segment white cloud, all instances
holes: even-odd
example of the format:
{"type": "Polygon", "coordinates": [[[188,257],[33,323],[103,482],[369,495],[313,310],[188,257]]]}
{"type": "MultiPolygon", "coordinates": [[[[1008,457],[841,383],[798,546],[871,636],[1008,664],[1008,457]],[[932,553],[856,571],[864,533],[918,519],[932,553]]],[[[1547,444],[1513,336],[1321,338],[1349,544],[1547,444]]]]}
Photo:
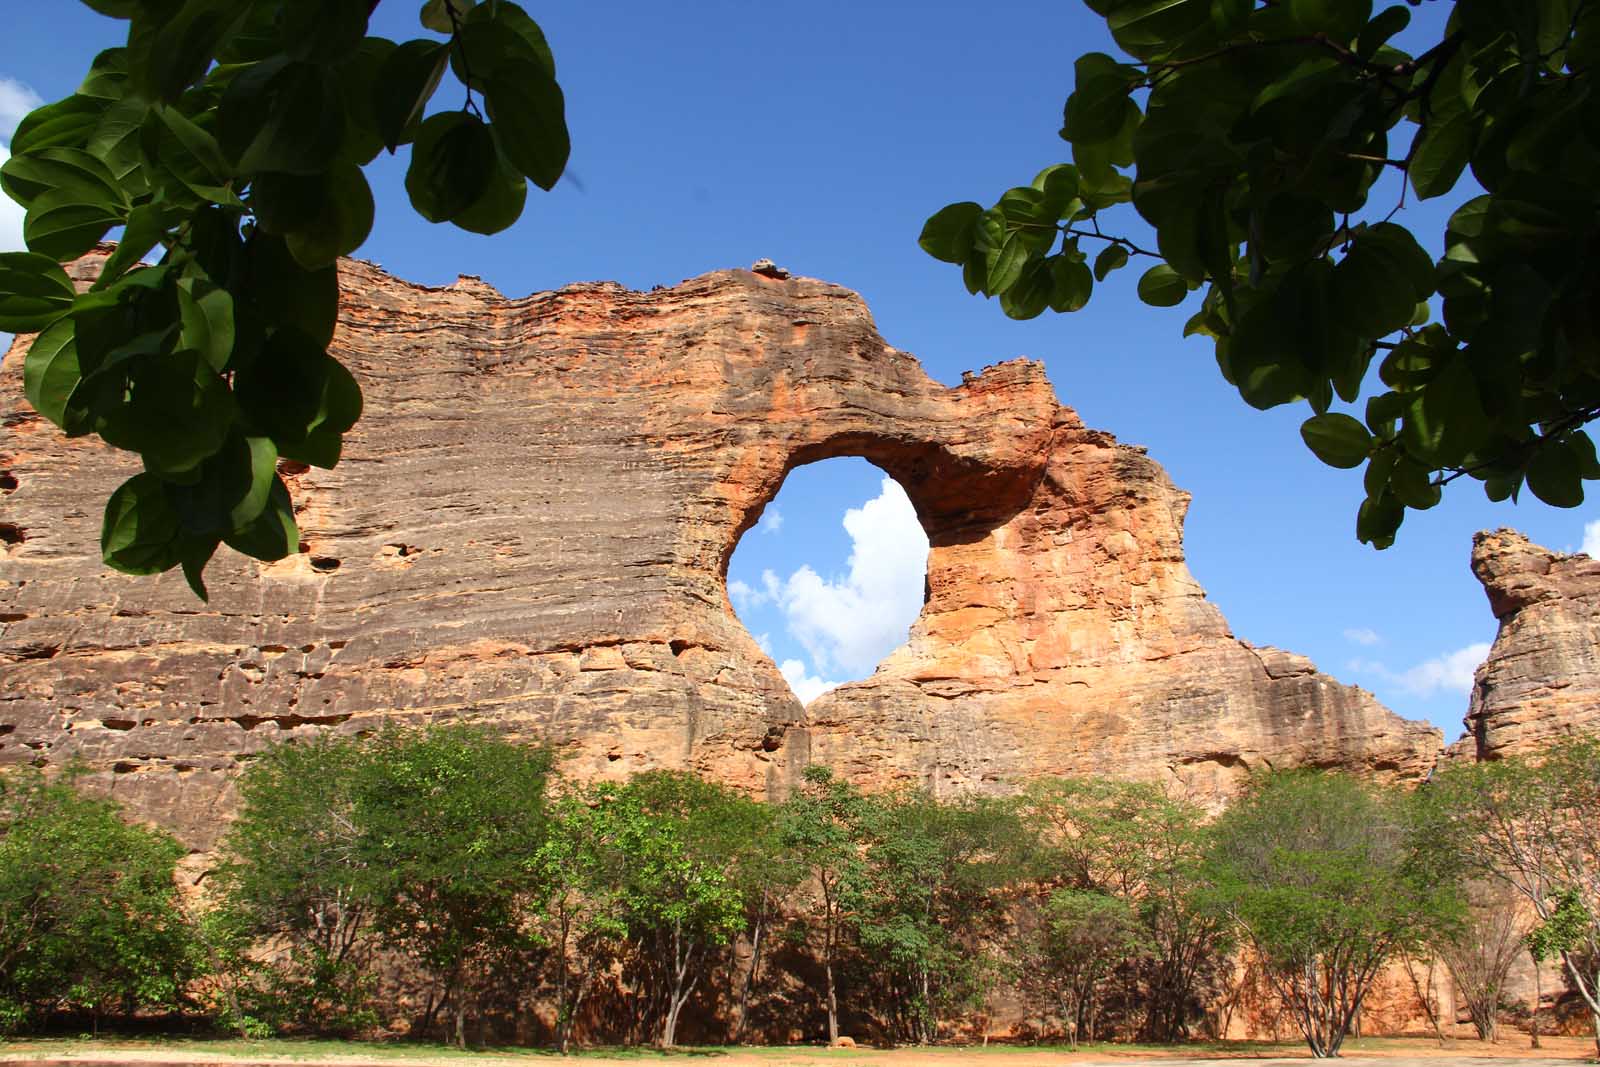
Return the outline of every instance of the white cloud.
{"type": "Polygon", "coordinates": [[[842,683],[830,681],[809,675],[802,661],[795,659],[787,659],[780,666],[780,672],[792,690],[803,705],[807,705],[819,696],[842,683]]]}
{"type": "Polygon", "coordinates": [[[0,77],[0,141],[9,142],[17,126],[25,115],[45,103],[29,86],[10,78],[0,77]]]}
{"type": "Polygon", "coordinates": [[[739,613],[746,614],[752,609],[770,601],[771,597],[767,593],[758,591],[742,580],[735,579],[729,582],[727,587],[730,598],[739,613]]]}
{"type": "Polygon", "coordinates": [[[1369,628],[1350,628],[1343,631],[1343,635],[1347,641],[1364,646],[1370,646],[1380,643],[1382,639],[1375,631],[1369,628]]]}
{"type": "Polygon", "coordinates": [[[770,658],[774,653],[770,638],[770,634],[764,632],[756,637],[758,647],[770,658]]]}
{"type": "Polygon", "coordinates": [[[1421,663],[1402,673],[1397,680],[1402,689],[1419,696],[1429,696],[1442,691],[1465,695],[1470,694],[1476,669],[1486,659],[1491,645],[1486,642],[1479,642],[1421,663]]]}
{"type": "Polygon", "coordinates": [[[784,517],[781,511],[774,507],[769,507],[763,514],[757,528],[762,534],[775,534],[781,531],[784,521],[784,517]]]}
{"type": "Polygon", "coordinates": [[[1594,559],[1600,560],[1600,519],[1585,524],[1582,544],[1580,550],[1594,559]]]}
{"type": "MultiPolygon", "coordinates": [[[[4,193],[0,191],[0,252],[17,251],[24,250],[23,232],[24,212],[23,208],[4,193]]],[[[9,152],[5,145],[0,145],[0,166],[9,159],[9,152]]]]}
{"type": "Polygon", "coordinates": [[[888,653],[905,641],[910,624],[922,610],[928,540],[902,487],[885,476],[878,496],[859,507],[847,510],[842,522],[853,543],[846,576],[826,580],[806,564],[780,583],[770,571],[762,575],[765,585],[785,614],[789,632],[805,648],[820,672],[843,672],[857,677],[869,674],[888,653]]]}
{"type": "Polygon", "coordinates": [[[1476,669],[1486,658],[1490,649],[1489,642],[1477,642],[1455,651],[1432,658],[1403,671],[1393,671],[1379,661],[1352,660],[1348,667],[1353,671],[1377,675],[1409,696],[1425,698],[1441,693],[1451,693],[1464,696],[1470,694],[1476,669]]]}

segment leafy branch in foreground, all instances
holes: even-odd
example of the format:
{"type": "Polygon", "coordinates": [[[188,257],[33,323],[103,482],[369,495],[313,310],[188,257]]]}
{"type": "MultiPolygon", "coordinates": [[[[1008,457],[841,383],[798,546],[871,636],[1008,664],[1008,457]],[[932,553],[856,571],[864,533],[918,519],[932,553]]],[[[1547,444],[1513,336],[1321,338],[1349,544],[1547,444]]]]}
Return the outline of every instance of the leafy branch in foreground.
{"type": "Polygon", "coordinates": [[[363,405],[359,385],[329,351],[339,304],[336,262],[363,244],[373,224],[374,202],[362,169],[382,151],[412,145],[405,188],[421,216],[487,235],[510,227],[524,210],[527,179],[548,190],[560,179],[569,151],[563,100],[545,35],[521,7],[506,0],[429,0],[420,10],[422,27],[449,37],[396,42],[366,34],[377,0],[83,0],[98,13],[128,21],[127,44],[99,54],[77,93],[29,113],[15,132],[0,188],[25,208],[25,252],[0,255],[0,330],[38,333],[24,361],[24,392],[36,410],[72,436],[93,434],[142,458],[144,470],[117,489],[106,506],[101,548],[107,565],[131,574],[156,574],[180,565],[194,592],[205,598],[202,570],[222,542],[256,559],[274,560],[296,551],[300,537],[279,460],[332,468],[363,405]],[[116,226],[122,237],[85,293],[60,266],[87,254],[116,226]],[[465,90],[461,110],[424,114],[448,67],[465,90]],[[157,265],[133,269],[155,252],[157,265]]]}
{"type": "Polygon", "coordinates": [[[1407,510],[1434,507],[1445,484],[1470,475],[1494,502],[1517,497],[1523,485],[1551,506],[1577,507],[1600,466],[1585,425],[1600,414],[1600,272],[1594,267],[1600,220],[1600,112],[1591,74],[1600,42],[1600,4],[1590,0],[1456,0],[1441,39],[1415,57],[1387,43],[1409,24],[1409,11],[1398,3],[1374,14],[1372,0],[1086,0],[1131,62],[1094,52],[1078,58],[1060,136],[1071,144],[1073,163],[1052,166],[987,209],[972,201],[948,206],[927,221],[920,244],[933,257],[961,266],[969,292],[995,297],[1013,318],[1080,310],[1102,280],[1137,256],[1158,259],[1138,280],[1139,296],[1154,307],[1177,306],[1194,290],[1206,290],[1184,333],[1212,337],[1222,375],[1257,409],[1305,399],[1313,410],[1301,435],[1318,458],[1338,468],[1366,467],[1356,536],[1380,549],[1391,545],[1407,510]],[[1437,262],[1395,218],[1406,202],[1472,189],[1482,188],[1453,211],[1437,262]],[[1100,230],[1100,217],[1129,204],[1156,233],[1156,252],[1100,230]],[[1386,169],[1402,176],[1400,200],[1387,212],[1369,203],[1373,184],[1386,169]],[[1332,409],[1366,399],[1361,418],[1332,409]]]}

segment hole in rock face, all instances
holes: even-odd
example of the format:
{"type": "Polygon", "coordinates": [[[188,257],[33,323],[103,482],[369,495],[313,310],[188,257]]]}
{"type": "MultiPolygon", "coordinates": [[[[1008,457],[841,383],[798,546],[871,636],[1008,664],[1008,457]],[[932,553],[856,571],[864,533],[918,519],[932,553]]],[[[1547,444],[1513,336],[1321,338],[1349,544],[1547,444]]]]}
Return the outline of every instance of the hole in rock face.
{"type": "Polygon", "coordinates": [[[727,573],[728,596],[737,616],[773,660],[801,702],[808,703],[837,684],[869,677],[884,658],[903,644],[926,599],[928,539],[903,488],[879,468],[860,458],[835,458],[795,468],[733,550],[727,573]]]}

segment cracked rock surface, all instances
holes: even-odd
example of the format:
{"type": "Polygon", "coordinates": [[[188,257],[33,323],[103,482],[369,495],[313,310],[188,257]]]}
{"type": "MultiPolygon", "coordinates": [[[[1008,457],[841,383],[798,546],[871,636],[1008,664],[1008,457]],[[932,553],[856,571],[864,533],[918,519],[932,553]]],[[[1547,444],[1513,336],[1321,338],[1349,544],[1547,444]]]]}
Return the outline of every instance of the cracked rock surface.
{"type": "Polygon", "coordinates": [[[334,349],[363,385],[367,407],[335,471],[286,467],[304,541],[302,553],[265,565],[222,550],[207,572],[211,603],[198,603],[176,572],[154,579],[116,575],[98,559],[100,508],[139,460],[86,439],[66,440],[22,400],[22,337],[0,370],[0,763],[84,761],[93,781],[200,849],[209,847],[228,816],[232,775],[269,741],[449,717],[491,723],[515,738],[554,745],[575,777],[617,777],[651,767],[688,767],[758,793],[783,793],[809,760],[825,762],[872,788],[917,781],[941,791],[1003,790],[1040,773],[1099,772],[1164,781],[1211,800],[1228,795],[1254,767],[1316,764],[1404,778],[1423,776],[1441,748],[1437,729],[1398,718],[1361,690],[1336,683],[1301,656],[1239,642],[1185,566],[1180,535],[1188,498],[1144,452],[1087,427],[1056,399],[1039,363],[1004,362],[947,389],[881,339],[859,295],[820,281],[724,270],[647,294],[600,282],[508,300],[475,278],[426,289],[354,260],[341,265],[344,300],[334,349]],[[928,599],[907,643],[866,680],[840,687],[803,709],[730,609],[724,577],[729,556],[795,465],[840,455],[865,456],[904,486],[929,536],[928,599]]]}
{"type": "Polygon", "coordinates": [[[1536,544],[1517,531],[1504,529],[1475,535],[1471,569],[1483,585],[1499,627],[1487,659],[1477,670],[1465,723],[1467,736],[1451,747],[1451,756],[1484,759],[1534,752],[1570,733],[1600,733],[1600,563],[1583,554],[1557,553],[1536,544]]]}

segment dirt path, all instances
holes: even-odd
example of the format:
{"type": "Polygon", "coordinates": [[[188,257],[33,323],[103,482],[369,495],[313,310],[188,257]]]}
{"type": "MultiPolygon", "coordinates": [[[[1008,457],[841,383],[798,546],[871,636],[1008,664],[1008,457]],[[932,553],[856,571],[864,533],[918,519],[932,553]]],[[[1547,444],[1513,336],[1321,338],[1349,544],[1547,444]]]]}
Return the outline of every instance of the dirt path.
{"type": "MultiPolygon", "coordinates": [[[[650,1050],[592,1050],[570,1058],[576,1067],[778,1067],[1018,1067],[1090,1067],[1102,1063],[1118,1067],[1217,1067],[1224,1062],[1248,1063],[1252,1067],[1305,1067],[1310,1054],[1294,1045],[1237,1045],[1169,1048],[1097,1046],[1076,1051],[1011,1046],[874,1049],[832,1049],[816,1047],[687,1049],[666,1054],[650,1050]]],[[[332,1041],[299,1046],[292,1042],[179,1042],[55,1041],[0,1042],[0,1064],[22,1067],[382,1067],[530,1067],[530,1062],[557,1060],[553,1054],[535,1049],[461,1053],[425,1046],[353,1046],[347,1055],[332,1041]]],[[[1593,1059],[1594,1044],[1587,1038],[1546,1038],[1542,1049],[1532,1050],[1521,1035],[1492,1046],[1475,1041],[1454,1041],[1444,1046],[1423,1039],[1373,1039],[1348,1043],[1342,1062],[1352,1067],[1365,1063],[1383,1067],[1503,1067],[1566,1067],[1593,1059]]]]}

